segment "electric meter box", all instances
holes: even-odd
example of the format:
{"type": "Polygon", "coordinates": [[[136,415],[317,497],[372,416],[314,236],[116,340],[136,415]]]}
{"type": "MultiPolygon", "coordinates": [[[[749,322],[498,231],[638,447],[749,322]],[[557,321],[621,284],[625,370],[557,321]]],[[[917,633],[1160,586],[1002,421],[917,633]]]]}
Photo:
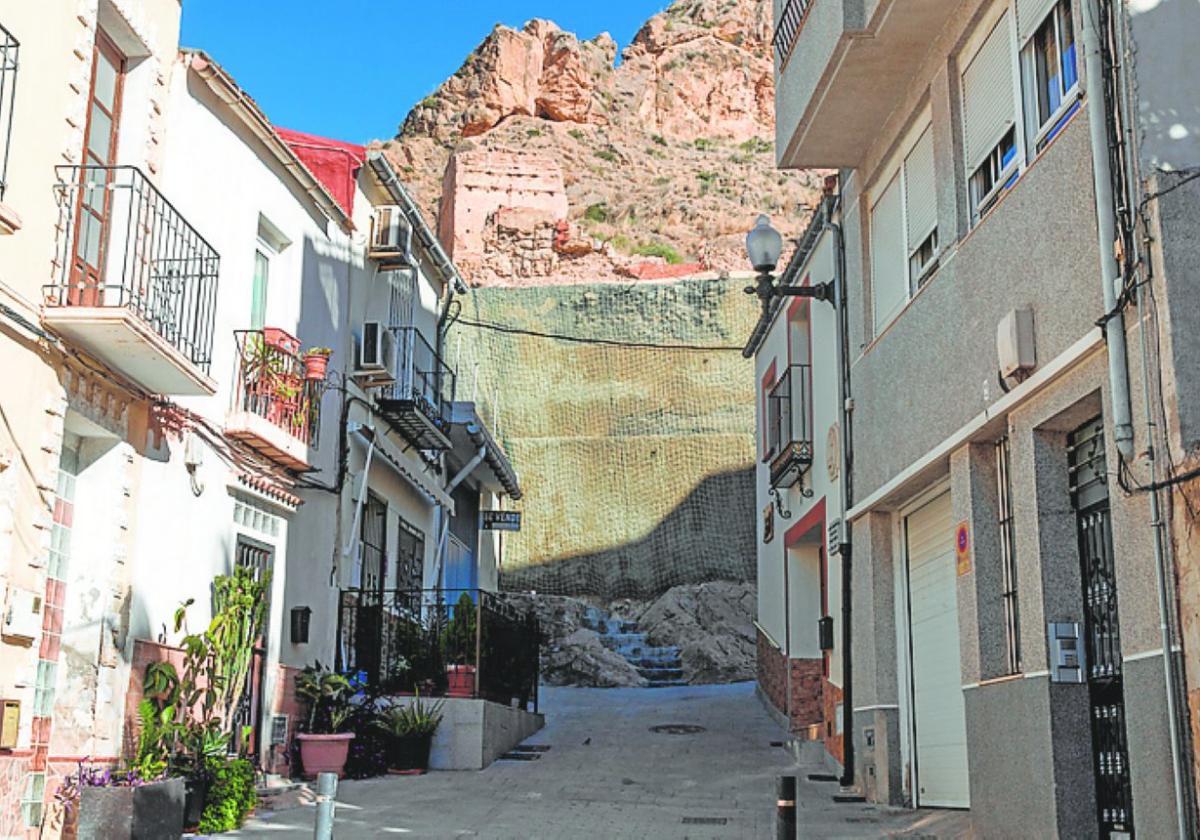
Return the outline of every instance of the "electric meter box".
{"type": "Polygon", "coordinates": [[[1050,659],[1051,681],[1061,683],[1085,683],[1086,664],[1079,623],[1075,622],[1047,622],[1050,659]]]}
{"type": "Polygon", "coordinates": [[[0,749],[13,750],[18,746],[18,734],[20,722],[20,702],[16,700],[5,699],[0,701],[0,749]]]}

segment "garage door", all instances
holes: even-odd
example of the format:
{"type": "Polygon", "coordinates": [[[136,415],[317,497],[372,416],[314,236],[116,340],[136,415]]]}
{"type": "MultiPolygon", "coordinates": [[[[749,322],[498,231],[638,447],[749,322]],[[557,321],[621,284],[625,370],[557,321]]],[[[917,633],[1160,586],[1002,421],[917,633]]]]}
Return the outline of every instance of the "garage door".
{"type": "Polygon", "coordinates": [[[906,524],[912,665],[912,687],[915,746],[916,800],[920,806],[969,807],[964,699],[961,684],[955,561],[951,504],[949,492],[923,506],[906,518],[906,524]]]}

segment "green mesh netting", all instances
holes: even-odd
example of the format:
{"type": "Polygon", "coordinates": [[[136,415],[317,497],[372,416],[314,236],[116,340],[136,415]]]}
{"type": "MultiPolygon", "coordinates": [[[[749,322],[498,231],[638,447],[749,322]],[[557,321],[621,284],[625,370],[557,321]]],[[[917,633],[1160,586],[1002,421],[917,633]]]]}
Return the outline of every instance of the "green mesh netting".
{"type": "Polygon", "coordinates": [[[754,389],[752,364],[738,353],[759,312],[737,281],[690,280],[659,284],[605,284],[532,288],[477,289],[463,298],[459,318],[447,334],[446,353],[459,374],[457,399],[473,401],[503,444],[522,482],[522,532],[503,534],[502,588],[601,597],[653,597],[673,585],[717,579],[752,580],[755,572],[754,483],[754,389]],[[577,343],[474,326],[483,323],[529,331],[621,342],[718,346],[735,349],[698,351],[577,343]]]}

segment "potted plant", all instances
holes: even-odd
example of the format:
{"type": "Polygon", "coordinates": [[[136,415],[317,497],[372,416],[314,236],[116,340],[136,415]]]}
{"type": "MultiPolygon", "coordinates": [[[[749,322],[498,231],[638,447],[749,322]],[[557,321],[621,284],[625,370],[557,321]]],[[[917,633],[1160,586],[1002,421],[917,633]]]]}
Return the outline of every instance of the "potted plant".
{"type": "Polygon", "coordinates": [[[307,350],[303,357],[305,372],[305,380],[322,381],[326,378],[329,359],[332,353],[332,349],[328,347],[315,347],[307,350]]]}
{"type": "Polygon", "coordinates": [[[476,606],[469,593],[463,591],[453,609],[453,616],[447,626],[442,639],[444,655],[447,662],[446,671],[448,686],[447,694],[451,697],[468,698],[475,696],[475,665],[467,663],[475,660],[477,635],[476,606]]]}
{"type": "Polygon", "coordinates": [[[143,768],[134,765],[118,770],[89,764],[86,760],[79,763],[76,773],[65,778],[55,797],[68,816],[74,816],[77,837],[100,837],[118,840],[173,840],[182,836],[184,819],[184,780],[180,777],[167,778],[164,773],[153,778],[143,775],[143,768]]]}
{"type": "Polygon", "coordinates": [[[297,735],[305,777],[314,778],[321,772],[334,772],[343,777],[351,740],[356,736],[345,727],[355,709],[350,699],[354,688],[346,677],[326,670],[318,662],[295,676],[296,694],[306,703],[308,712],[304,732],[297,735]]]}
{"type": "Polygon", "coordinates": [[[432,739],[443,718],[442,708],[443,700],[428,704],[423,701],[418,693],[411,702],[393,704],[379,713],[375,724],[387,737],[389,744],[389,772],[405,775],[420,775],[428,769],[432,739]]]}

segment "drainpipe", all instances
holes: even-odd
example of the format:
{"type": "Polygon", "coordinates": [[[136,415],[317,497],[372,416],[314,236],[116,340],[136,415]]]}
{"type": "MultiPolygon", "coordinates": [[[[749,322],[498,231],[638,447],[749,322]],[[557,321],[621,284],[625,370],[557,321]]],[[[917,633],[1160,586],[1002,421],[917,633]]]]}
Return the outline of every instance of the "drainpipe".
{"type": "Polygon", "coordinates": [[[1123,311],[1118,309],[1117,285],[1120,281],[1115,249],[1116,240],[1112,180],[1107,133],[1110,119],[1105,99],[1101,36],[1098,24],[1097,0],[1085,0],[1083,7],[1082,43],[1085,59],[1087,112],[1091,142],[1093,178],[1098,236],[1098,248],[1105,313],[1104,333],[1108,347],[1109,376],[1114,443],[1121,456],[1130,461],[1134,453],[1123,311]]]}
{"type": "MultiPolygon", "coordinates": [[[[1146,453],[1150,475],[1150,514],[1155,554],[1155,571],[1171,753],[1177,824],[1180,838],[1193,836],[1190,830],[1193,813],[1191,790],[1183,757],[1188,753],[1178,715],[1177,702],[1181,690],[1172,647],[1172,606],[1177,616],[1178,605],[1171,602],[1167,581],[1174,578],[1170,541],[1163,536],[1167,524],[1162,515],[1160,497],[1155,435],[1158,427],[1153,412],[1153,397],[1150,384],[1151,373],[1146,334],[1145,286],[1139,283],[1135,298],[1139,340],[1144,418],[1149,439],[1146,453]]],[[[1136,141],[1126,99],[1121,95],[1116,104],[1125,143],[1126,184],[1132,192],[1131,206],[1140,206],[1141,191],[1137,160],[1136,141]]],[[[1124,19],[1116,22],[1118,89],[1123,95],[1129,82],[1125,74],[1131,55],[1124,19]]],[[[1133,265],[1141,265],[1141,247],[1135,234],[1131,239],[1131,260],[1133,265]]],[[[1163,447],[1170,446],[1169,441],[1163,440],[1163,447]]],[[[1136,226],[1136,215],[1130,222],[1136,226]]]]}
{"type": "Polygon", "coordinates": [[[831,199],[826,211],[826,227],[834,235],[834,306],[836,315],[839,415],[841,430],[841,455],[839,491],[841,507],[841,524],[838,549],[841,560],[842,628],[842,652],[843,772],[839,782],[843,788],[853,787],[855,782],[854,714],[852,668],[852,593],[851,586],[852,564],[852,525],[846,515],[851,505],[851,479],[850,372],[848,348],[848,317],[844,273],[844,243],[841,225],[833,221],[834,203],[840,203],[841,187],[839,175],[838,195],[831,199]]]}
{"type": "MultiPolygon", "coordinates": [[[[437,509],[438,515],[438,541],[435,556],[435,566],[433,579],[437,588],[441,589],[441,579],[444,557],[448,547],[448,531],[450,518],[446,513],[446,507],[440,504],[437,509]]],[[[474,470],[483,460],[486,455],[486,447],[480,447],[479,451],[463,467],[444,488],[447,495],[451,494],[474,470]]]]}

